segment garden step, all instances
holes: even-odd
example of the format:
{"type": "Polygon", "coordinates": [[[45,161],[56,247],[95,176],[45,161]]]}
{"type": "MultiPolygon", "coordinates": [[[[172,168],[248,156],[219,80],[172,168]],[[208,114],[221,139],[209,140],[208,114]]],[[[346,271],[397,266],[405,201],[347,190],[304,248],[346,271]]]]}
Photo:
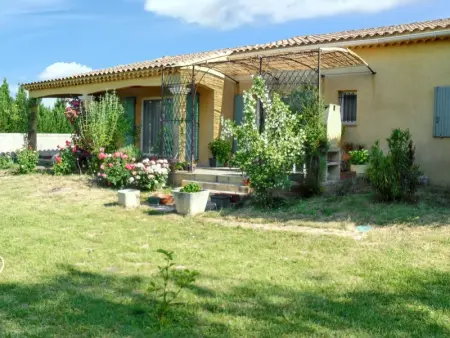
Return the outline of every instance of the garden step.
{"type": "Polygon", "coordinates": [[[183,180],[182,182],[182,186],[184,186],[190,183],[195,183],[199,185],[204,189],[216,192],[217,191],[222,192],[226,192],[230,193],[230,192],[238,194],[249,194],[250,191],[248,186],[245,186],[237,184],[222,183],[214,182],[208,182],[192,180],[183,180]]]}

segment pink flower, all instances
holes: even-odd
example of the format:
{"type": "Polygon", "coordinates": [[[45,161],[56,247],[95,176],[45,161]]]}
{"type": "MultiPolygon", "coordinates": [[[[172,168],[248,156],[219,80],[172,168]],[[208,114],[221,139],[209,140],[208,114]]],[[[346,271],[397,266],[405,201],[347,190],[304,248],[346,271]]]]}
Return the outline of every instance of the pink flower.
{"type": "Polygon", "coordinates": [[[66,146],[70,146],[71,144],[71,142],[67,140],[65,142],[66,146]]]}
{"type": "Polygon", "coordinates": [[[57,163],[61,163],[62,162],[62,158],[58,156],[55,157],[57,163]]]}
{"type": "Polygon", "coordinates": [[[130,164],[126,164],[125,167],[127,170],[132,170],[136,167],[134,165],[130,164]]]}
{"type": "Polygon", "coordinates": [[[76,153],[77,152],[77,148],[75,147],[72,148],[72,153],[76,153]]]}
{"type": "Polygon", "coordinates": [[[105,178],[108,176],[104,173],[100,175],[104,178],[105,178]]]}
{"type": "Polygon", "coordinates": [[[57,145],[58,150],[60,147],[60,145],[57,145]]]}
{"type": "Polygon", "coordinates": [[[122,155],[123,154],[119,152],[115,152],[117,153],[114,153],[114,157],[117,158],[121,157],[122,155]]]}
{"type": "Polygon", "coordinates": [[[128,155],[124,154],[120,157],[125,160],[128,159],[128,155]]]}
{"type": "Polygon", "coordinates": [[[100,148],[100,153],[104,153],[105,152],[105,148],[100,148]]]}
{"type": "Polygon", "coordinates": [[[113,165],[112,163],[109,163],[109,166],[110,168],[114,166],[113,165]]]}
{"type": "Polygon", "coordinates": [[[98,156],[99,159],[102,160],[106,158],[107,157],[102,151],[98,156]]]}
{"type": "MultiPolygon", "coordinates": [[[[105,168],[104,164],[103,163],[100,167],[101,170],[104,170],[105,168]]],[[[99,174],[100,174],[100,173],[99,172],[99,174]]]]}

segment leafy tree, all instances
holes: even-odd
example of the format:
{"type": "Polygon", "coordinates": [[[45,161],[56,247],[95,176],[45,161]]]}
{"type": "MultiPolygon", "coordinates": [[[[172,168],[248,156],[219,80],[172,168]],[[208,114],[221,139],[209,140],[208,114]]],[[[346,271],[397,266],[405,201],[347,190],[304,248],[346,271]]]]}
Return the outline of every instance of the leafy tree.
{"type": "Polygon", "coordinates": [[[18,132],[26,132],[28,128],[29,110],[29,102],[27,93],[24,88],[20,86],[15,99],[15,108],[17,112],[17,118],[15,126],[13,129],[18,132]]]}
{"type": "Polygon", "coordinates": [[[11,97],[10,92],[9,86],[5,77],[2,84],[0,87],[0,131],[6,132],[10,131],[11,127],[10,119],[13,108],[13,101],[11,97]]]}

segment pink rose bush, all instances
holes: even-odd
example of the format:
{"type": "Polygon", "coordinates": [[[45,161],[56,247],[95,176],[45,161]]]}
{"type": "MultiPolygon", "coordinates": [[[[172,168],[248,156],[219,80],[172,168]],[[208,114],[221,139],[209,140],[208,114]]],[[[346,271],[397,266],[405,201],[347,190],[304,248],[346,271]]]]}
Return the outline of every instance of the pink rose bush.
{"type": "Polygon", "coordinates": [[[134,159],[130,159],[125,153],[117,152],[110,154],[104,153],[104,149],[100,149],[98,157],[101,163],[99,172],[97,175],[100,181],[108,185],[120,188],[128,186],[141,190],[148,190],[153,191],[165,185],[167,181],[169,172],[169,165],[168,161],[164,159],[154,160],[145,159],[141,162],[137,163],[129,163],[134,159]]]}
{"type": "Polygon", "coordinates": [[[75,172],[77,168],[77,155],[78,149],[77,145],[70,141],[66,141],[64,147],[58,146],[59,154],[55,156],[55,161],[53,169],[55,175],[67,175],[71,174],[75,172]]]}

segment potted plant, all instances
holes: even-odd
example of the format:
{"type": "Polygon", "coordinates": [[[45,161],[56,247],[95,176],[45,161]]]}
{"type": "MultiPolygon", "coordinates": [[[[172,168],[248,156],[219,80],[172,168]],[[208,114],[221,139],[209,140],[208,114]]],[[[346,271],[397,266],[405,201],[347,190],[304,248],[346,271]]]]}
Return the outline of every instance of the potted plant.
{"type": "Polygon", "coordinates": [[[211,167],[218,167],[222,166],[228,162],[231,156],[232,150],[232,142],[218,138],[211,142],[210,142],[208,146],[211,152],[212,156],[209,160],[211,167]]]}
{"type": "Polygon", "coordinates": [[[203,189],[196,183],[190,183],[185,186],[179,190],[174,190],[173,193],[177,214],[193,216],[205,212],[209,196],[209,191],[203,189]]]}
{"type": "Polygon", "coordinates": [[[354,150],[349,152],[350,156],[351,171],[356,173],[356,175],[365,175],[368,167],[369,157],[369,151],[366,149],[363,149],[359,150],[354,150]]]}

